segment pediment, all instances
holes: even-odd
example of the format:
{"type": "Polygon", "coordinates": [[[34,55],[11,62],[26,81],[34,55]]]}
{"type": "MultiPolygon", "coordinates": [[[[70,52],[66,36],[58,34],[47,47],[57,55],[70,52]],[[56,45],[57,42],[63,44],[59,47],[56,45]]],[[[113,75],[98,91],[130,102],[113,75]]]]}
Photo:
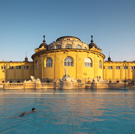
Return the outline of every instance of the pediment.
{"type": "Polygon", "coordinates": [[[93,51],[102,52],[102,49],[98,48],[98,49],[93,46],[90,50],[93,51]]]}

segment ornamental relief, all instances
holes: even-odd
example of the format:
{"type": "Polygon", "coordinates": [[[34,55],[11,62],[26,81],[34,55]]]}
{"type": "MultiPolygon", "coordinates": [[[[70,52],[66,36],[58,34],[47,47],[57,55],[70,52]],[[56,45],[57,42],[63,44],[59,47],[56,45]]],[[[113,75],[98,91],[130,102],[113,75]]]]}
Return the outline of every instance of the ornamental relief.
{"type": "Polygon", "coordinates": [[[77,58],[77,62],[81,62],[81,57],[79,55],[77,58]]]}
{"type": "Polygon", "coordinates": [[[59,62],[59,56],[56,56],[56,62],[59,62]]]}

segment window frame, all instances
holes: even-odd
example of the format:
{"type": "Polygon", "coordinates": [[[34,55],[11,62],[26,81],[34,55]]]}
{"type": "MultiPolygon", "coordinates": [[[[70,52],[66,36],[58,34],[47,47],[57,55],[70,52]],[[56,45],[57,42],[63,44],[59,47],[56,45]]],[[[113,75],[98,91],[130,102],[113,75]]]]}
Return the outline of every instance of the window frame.
{"type": "Polygon", "coordinates": [[[92,67],[92,59],[88,57],[87,58],[86,57],[84,61],[85,67],[92,67]],[[91,61],[90,62],[86,61],[87,59],[91,61]]]}
{"type": "Polygon", "coordinates": [[[74,61],[72,57],[69,56],[65,58],[64,61],[64,66],[66,66],[70,67],[74,66],[74,61]]]}
{"type": "Polygon", "coordinates": [[[50,57],[49,56],[46,60],[46,67],[52,67],[53,65],[53,59],[50,57]],[[49,62],[49,60],[50,60],[50,61],[49,62]]]}
{"type": "Polygon", "coordinates": [[[68,44],[64,47],[67,49],[72,49],[72,45],[70,44],[68,44]]]}

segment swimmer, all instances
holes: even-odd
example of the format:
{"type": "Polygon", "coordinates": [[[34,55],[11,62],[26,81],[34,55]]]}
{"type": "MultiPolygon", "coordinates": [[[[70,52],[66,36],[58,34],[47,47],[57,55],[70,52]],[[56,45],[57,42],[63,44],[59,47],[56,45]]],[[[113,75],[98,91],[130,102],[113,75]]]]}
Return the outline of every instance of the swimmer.
{"type": "MultiPolygon", "coordinates": [[[[35,108],[32,108],[32,110],[28,112],[23,112],[23,113],[19,115],[19,117],[23,117],[23,116],[31,113],[36,114],[41,111],[36,111],[35,108]]],[[[8,117],[8,119],[14,118],[18,118],[18,116],[11,116],[13,117],[8,117]]]]}
{"type": "Polygon", "coordinates": [[[35,114],[39,112],[41,111],[38,111],[38,112],[34,109],[36,108],[32,108],[32,110],[28,112],[24,112],[18,116],[21,117],[28,114],[32,113],[35,114]]]}

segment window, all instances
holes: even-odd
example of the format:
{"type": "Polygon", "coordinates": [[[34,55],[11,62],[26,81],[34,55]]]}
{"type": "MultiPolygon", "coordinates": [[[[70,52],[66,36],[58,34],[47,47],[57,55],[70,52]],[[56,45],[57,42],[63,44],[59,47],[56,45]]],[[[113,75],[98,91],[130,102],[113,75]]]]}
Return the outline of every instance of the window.
{"type": "Polygon", "coordinates": [[[131,66],[131,69],[135,69],[135,66],[131,66]]]}
{"type": "Polygon", "coordinates": [[[76,46],[77,49],[81,49],[81,46],[79,45],[76,46]]]}
{"type": "Polygon", "coordinates": [[[3,69],[3,66],[1,66],[1,69],[3,69]]]}
{"type": "Polygon", "coordinates": [[[20,83],[19,79],[17,82],[18,83],[20,83]]]}
{"type": "Polygon", "coordinates": [[[86,46],[84,49],[87,50],[86,46]]]}
{"type": "Polygon", "coordinates": [[[14,67],[9,65],[9,69],[13,69],[14,67]]]}
{"type": "Polygon", "coordinates": [[[73,59],[70,57],[66,57],[64,60],[64,66],[73,66],[73,59]]]}
{"type": "Polygon", "coordinates": [[[24,66],[24,69],[29,69],[29,66],[24,66]]]}
{"type": "Polygon", "coordinates": [[[32,68],[33,70],[33,65],[32,68]]]}
{"type": "Polygon", "coordinates": [[[57,45],[56,48],[57,49],[61,49],[61,45],[57,45]]]}
{"type": "Polygon", "coordinates": [[[65,48],[69,48],[68,49],[72,48],[72,46],[73,45],[69,44],[68,45],[67,44],[65,48]]]}
{"type": "Polygon", "coordinates": [[[54,47],[50,47],[50,50],[54,49],[52,48],[54,47]]]}
{"type": "Polygon", "coordinates": [[[86,58],[85,61],[85,67],[92,67],[92,60],[90,58],[86,58]]]}
{"type": "Polygon", "coordinates": [[[47,58],[46,63],[46,67],[52,67],[53,60],[51,59],[53,58],[47,58]]]}
{"type": "Polygon", "coordinates": [[[102,69],[102,63],[100,59],[99,64],[99,68],[102,69]]]}
{"type": "Polygon", "coordinates": [[[36,59],[36,70],[38,67],[38,61],[36,59]]]}
{"type": "Polygon", "coordinates": [[[128,66],[123,66],[123,69],[128,69],[128,66]]]}
{"type": "Polygon", "coordinates": [[[21,69],[21,66],[16,66],[16,69],[21,69]]]}
{"type": "Polygon", "coordinates": [[[115,66],[115,69],[120,69],[120,66],[115,66]]]}
{"type": "Polygon", "coordinates": [[[112,69],[112,66],[108,66],[108,69],[112,69]]]}

